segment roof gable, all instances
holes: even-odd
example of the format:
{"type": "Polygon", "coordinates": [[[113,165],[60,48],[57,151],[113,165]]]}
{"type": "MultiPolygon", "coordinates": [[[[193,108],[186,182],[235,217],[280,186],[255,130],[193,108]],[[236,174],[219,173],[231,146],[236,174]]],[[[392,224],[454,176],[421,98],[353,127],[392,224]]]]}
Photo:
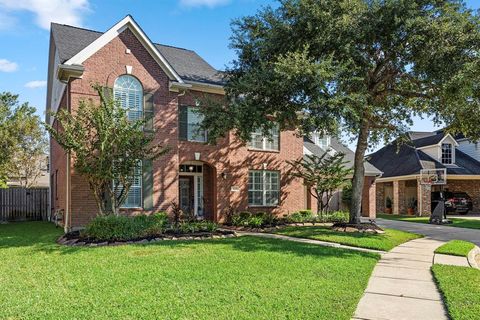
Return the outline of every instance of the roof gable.
{"type": "Polygon", "coordinates": [[[64,63],[66,65],[79,65],[112,40],[125,30],[129,28],[151,55],[171,79],[183,83],[181,78],[150,40],[130,15],[128,15],[103,34],[102,34],[64,63]]]}

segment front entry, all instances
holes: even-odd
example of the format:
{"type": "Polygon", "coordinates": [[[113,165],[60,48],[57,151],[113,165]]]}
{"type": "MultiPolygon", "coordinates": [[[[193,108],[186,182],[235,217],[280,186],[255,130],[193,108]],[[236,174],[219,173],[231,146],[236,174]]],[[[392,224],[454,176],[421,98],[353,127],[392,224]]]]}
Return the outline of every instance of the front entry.
{"type": "Polygon", "coordinates": [[[181,209],[186,213],[192,214],[198,218],[204,218],[204,188],[203,175],[201,170],[197,170],[201,172],[186,172],[188,173],[181,172],[179,179],[179,204],[181,209]]]}

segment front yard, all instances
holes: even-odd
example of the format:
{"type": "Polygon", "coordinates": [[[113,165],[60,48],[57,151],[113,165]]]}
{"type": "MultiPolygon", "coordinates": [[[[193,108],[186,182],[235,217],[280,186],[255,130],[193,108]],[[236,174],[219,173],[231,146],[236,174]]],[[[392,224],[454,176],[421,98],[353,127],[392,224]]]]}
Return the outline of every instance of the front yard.
{"type": "Polygon", "coordinates": [[[0,287],[2,291],[0,302],[0,319],[112,319],[294,319],[350,319],[365,288],[374,266],[378,259],[378,255],[279,240],[247,237],[213,240],[189,241],[165,241],[154,244],[88,248],[59,246],[54,241],[62,232],[49,224],[36,222],[0,225],[0,287]]]}
{"type": "Polygon", "coordinates": [[[328,227],[314,226],[308,226],[304,227],[292,226],[279,229],[276,233],[288,236],[300,238],[305,238],[330,242],[338,243],[351,246],[379,250],[388,251],[398,245],[411,240],[422,237],[423,236],[411,233],[392,229],[385,229],[385,234],[351,233],[334,231],[328,227]]]}
{"type": "MultiPolygon", "coordinates": [[[[410,222],[422,223],[429,224],[429,217],[420,217],[403,215],[383,214],[377,214],[378,219],[379,218],[391,220],[396,220],[410,222]]],[[[480,229],[480,220],[476,220],[457,218],[450,218],[446,217],[453,223],[451,224],[446,224],[442,226],[450,226],[463,228],[476,229],[480,229]]]]}
{"type": "Polygon", "coordinates": [[[439,288],[443,295],[451,319],[456,320],[469,320],[478,319],[480,312],[480,270],[472,268],[436,264],[431,267],[439,288]]]}

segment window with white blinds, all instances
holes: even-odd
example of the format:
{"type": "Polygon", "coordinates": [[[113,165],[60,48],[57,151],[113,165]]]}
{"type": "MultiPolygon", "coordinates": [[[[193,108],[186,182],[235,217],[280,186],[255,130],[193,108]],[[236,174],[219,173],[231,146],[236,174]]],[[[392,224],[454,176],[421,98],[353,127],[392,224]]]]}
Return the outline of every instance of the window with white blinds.
{"type": "Polygon", "coordinates": [[[141,84],[138,79],[132,76],[128,75],[122,75],[116,79],[114,85],[113,92],[115,100],[119,102],[121,106],[128,110],[128,119],[134,121],[143,118],[143,89],[141,84]]]}
{"type": "Polygon", "coordinates": [[[253,149],[271,151],[279,151],[279,127],[275,126],[274,128],[270,129],[267,136],[263,135],[262,129],[257,129],[251,134],[251,138],[248,144],[248,147],[253,149]]]}
{"type": "Polygon", "coordinates": [[[280,175],[278,171],[256,170],[249,171],[248,192],[248,202],[250,206],[274,206],[278,205],[280,192],[280,175]]]}
{"type": "MultiPolygon", "coordinates": [[[[142,198],[143,200],[142,193],[142,161],[139,161],[137,165],[134,170],[134,172],[130,179],[132,183],[125,201],[121,206],[123,208],[138,208],[142,207],[142,198]]],[[[123,185],[119,184],[115,191],[118,197],[123,188],[123,185]]]]}

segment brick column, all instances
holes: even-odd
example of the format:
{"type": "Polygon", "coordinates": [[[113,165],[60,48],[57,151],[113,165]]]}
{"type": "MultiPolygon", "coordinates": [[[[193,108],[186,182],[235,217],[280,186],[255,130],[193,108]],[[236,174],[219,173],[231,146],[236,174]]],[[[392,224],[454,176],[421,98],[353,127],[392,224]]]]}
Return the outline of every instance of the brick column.
{"type": "Polygon", "coordinates": [[[371,219],[376,219],[376,188],[375,177],[365,177],[363,190],[362,195],[362,217],[368,217],[371,219]]]}
{"type": "Polygon", "coordinates": [[[417,198],[418,214],[421,216],[427,216],[431,215],[431,186],[429,185],[424,185],[420,184],[420,179],[418,179],[417,182],[417,198]]]}
{"type": "Polygon", "coordinates": [[[405,181],[393,181],[393,204],[392,213],[395,214],[402,214],[406,213],[405,194],[405,181]]]}
{"type": "Polygon", "coordinates": [[[376,183],[376,211],[383,213],[385,212],[385,183],[376,183]]]}

